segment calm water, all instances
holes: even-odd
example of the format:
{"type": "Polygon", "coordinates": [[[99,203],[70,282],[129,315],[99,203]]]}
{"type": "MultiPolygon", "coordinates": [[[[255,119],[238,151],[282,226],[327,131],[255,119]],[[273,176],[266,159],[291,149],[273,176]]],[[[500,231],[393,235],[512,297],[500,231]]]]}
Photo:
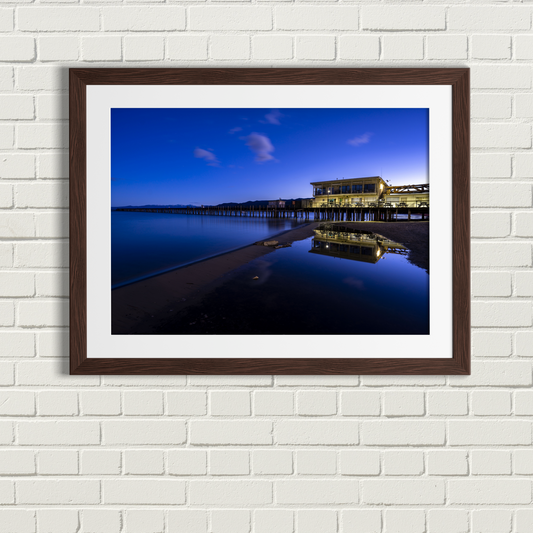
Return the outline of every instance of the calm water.
{"type": "Polygon", "coordinates": [[[112,287],[118,285],[233,249],[247,245],[289,229],[299,224],[292,220],[242,219],[234,217],[178,215],[113,211],[111,220],[112,226],[112,287]]]}
{"type": "Polygon", "coordinates": [[[207,296],[198,306],[186,309],[164,323],[158,333],[171,334],[407,334],[429,334],[429,276],[425,270],[410,263],[407,258],[407,251],[392,247],[385,249],[360,243],[342,245],[316,237],[293,243],[291,248],[279,249],[240,268],[230,280],[207,296]]]}

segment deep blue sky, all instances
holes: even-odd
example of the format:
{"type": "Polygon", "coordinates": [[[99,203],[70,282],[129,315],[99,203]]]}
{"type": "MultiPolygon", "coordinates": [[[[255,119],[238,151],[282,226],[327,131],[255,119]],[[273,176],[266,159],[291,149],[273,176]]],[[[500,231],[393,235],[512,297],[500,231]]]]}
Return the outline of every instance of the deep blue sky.
{"type": "Polygon", "coordinates": [[[313,196],[310,182],[379,175],[396,185],[428,183],[428,109],[327,109],[111,109],[111,146],[112,206],[155,204],[210,204],[313,196]]]}

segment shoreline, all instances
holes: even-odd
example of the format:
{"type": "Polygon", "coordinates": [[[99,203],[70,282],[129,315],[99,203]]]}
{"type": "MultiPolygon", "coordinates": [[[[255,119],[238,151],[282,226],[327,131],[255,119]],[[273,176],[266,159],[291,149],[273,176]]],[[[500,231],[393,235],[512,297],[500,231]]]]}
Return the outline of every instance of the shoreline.
{"type": "MultiPolygon", "coordinates": [[[[274,247],[252,244],[186,265],[179,266],[169,271],[151,276],[142,280],[129,283],[112,290],[112,334],[153,334],[161,322],[191,305],[199,302],[203,297],[228,280],[233,272],[249,262],[275,251],[274,247]]],[[[429,269],[429,221],[405,222],[363,222],[329,222],[336,226],[375,232],[406,246],[410,251],[408,260],[420,268],[429,269]]],[[[287,230],[268,238],[269,241],[282,235],[286,238],[279,244],[294,242],[314,236],[314,229],[326,221],[315,221],[287,230]]]]}

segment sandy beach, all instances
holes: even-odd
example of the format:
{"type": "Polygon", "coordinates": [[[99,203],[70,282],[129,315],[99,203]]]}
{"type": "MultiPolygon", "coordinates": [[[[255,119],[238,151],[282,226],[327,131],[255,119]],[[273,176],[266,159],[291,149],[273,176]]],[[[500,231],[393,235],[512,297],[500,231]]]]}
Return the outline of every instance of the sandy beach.
{"type": "MultiPolygon", "coordinates": [[[[119,288],[112,290],[112,334],[143,334],[158,333],[161,324],[184,312],[190,306],[198,306],[204,297],[212,292],[231,278],[233,272],[249,262],[276,251],[274,247],[252,244],[243,248],[119,288]]],[[[374,232],[404,245],[410,250],[408,260],[420,268],[429,269],[429,222],[346,222],[332,223],[336,226],[374,232]]],[[[312,222],[271,238],[280,244],[296,242],[311,237],[320,222],[312,222]]]]}

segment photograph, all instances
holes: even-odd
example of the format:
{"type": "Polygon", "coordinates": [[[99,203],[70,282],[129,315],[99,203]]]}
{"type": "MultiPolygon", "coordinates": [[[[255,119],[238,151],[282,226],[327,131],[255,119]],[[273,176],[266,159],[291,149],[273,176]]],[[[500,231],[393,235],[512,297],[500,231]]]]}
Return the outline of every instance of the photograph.
{"type": "Polygon", "coordinates": [[[331,335],[332,343],[338,335],[430,335],[430,283],[429,108],[138,108],[110,108],[111,170],[111,335],[331,335]]]}

